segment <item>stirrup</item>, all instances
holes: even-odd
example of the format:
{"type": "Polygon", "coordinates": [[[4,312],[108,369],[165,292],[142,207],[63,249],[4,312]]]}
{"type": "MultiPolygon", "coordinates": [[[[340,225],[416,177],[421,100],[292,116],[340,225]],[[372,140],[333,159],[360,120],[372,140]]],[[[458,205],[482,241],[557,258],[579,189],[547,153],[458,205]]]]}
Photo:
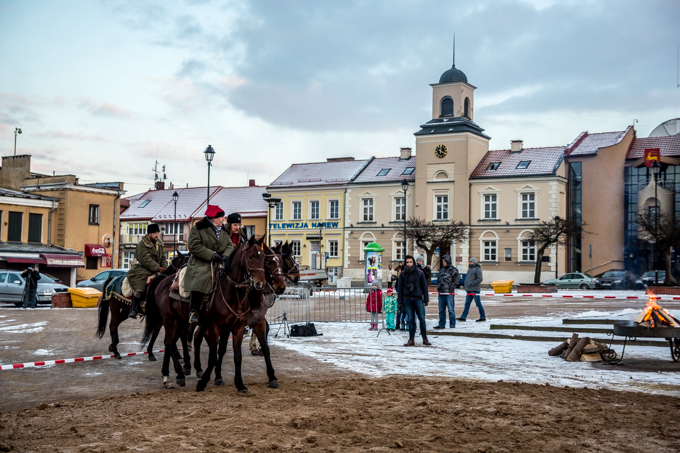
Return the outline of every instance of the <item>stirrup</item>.
{"type": "Polygon", "coordinates": [[[128,318],[135,319],[137,319],[138,313],[137,311],[133,306],[130,310],[129,315],[128,313],[128,318]]]}
{"type": "Polygon", "coordinates": [[[198,319],[198,312],[190,312],[189,321],[190,324],[198,324],[199,320],[198,319]]]}

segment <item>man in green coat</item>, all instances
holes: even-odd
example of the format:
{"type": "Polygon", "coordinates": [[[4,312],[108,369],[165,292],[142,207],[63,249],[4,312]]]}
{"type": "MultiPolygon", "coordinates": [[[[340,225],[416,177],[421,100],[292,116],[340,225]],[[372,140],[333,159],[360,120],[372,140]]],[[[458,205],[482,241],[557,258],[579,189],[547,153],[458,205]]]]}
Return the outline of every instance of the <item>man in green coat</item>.
{"type": "Polygon", "coordinates": [[[136,319],[140,307],[140,303],[145,294],[148,278],[157,273],[162,273],[167,269],[168,265],[165,255],[163,245],[158,239],[160,229],[158,224],[149,224],[147,228],[147,233],[137,245],[136,250],[136,258],[137,262],[133,265],[127,274],[127,279],[132,289],[134,290],[131,309],[129,313],[130,318],[136,319]]]}
{"type": "Polygon", "coordinates": [[[195,224],[189,235],[188,246],[191,255],[187,265],[187,270],[185,276],[185,290],[191,292],[190,316],[189,322],[193,324],[198,323],[198,310],[211,291],[212,283],[211,262],[218,263],[223,260],[228,268],[228,258],[234,249],[234,245],[227,230],[223,226],[225,213],[218,205],[208,205],[204,218],[195,224]]]}

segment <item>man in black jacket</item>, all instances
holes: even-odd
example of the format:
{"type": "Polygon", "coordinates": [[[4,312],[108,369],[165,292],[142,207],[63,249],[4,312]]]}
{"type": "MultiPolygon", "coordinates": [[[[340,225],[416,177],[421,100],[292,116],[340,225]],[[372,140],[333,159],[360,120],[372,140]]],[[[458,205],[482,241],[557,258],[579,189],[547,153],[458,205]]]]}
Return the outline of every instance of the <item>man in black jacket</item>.
{"type": "Polygon", "coordinates": [[[445,254],[442,258],[442,264],[439,273],[437,286],[439,307],[439,324],[433,329],[444,329],[446,326],[446,311],[448,308],[449,316],[450,327],[454,329],[456,322],[454,303],[454,296],[455,290],[459,283],[459,272],[452,264],[451,255],[445,254]]]}
{"type": "Polygon", "coordinates": [[[21,275],[25,282],[25,287],[23,295],[23,308],[36,308],[37,300],[37,289],[38,281],[41,277],[38,271],[37,272],[32,264],[21,275]]]}
{"type": "Polygon", "coordinates": [[[398,303],[402,304],[409,318],[409,341],[403,346],[415,346],[414,338],[415,336],[415,315],[418,316],[421,334],[423,339],[423,345],[427,346],[431,345],[427,338],[426,332],[425,315],[425,307],[429,302],[428,286],[423,271],[417,268],[413,256],[407,255],[405,258],[405,267],[398,280],[397,286],[398,296],[398,303]]]}

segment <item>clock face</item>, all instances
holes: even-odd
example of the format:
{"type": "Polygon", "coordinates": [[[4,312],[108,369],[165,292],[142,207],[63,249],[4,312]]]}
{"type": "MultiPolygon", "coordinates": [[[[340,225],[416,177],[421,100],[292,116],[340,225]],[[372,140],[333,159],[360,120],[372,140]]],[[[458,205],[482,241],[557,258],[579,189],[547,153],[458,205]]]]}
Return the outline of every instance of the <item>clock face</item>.
{"type": "Polygon", "coordinates": [[[446,145],[443,144],[439,144],[435,149],[435,155],[439,158],[444,158],[447,154],[447,149],[446,145]]]}

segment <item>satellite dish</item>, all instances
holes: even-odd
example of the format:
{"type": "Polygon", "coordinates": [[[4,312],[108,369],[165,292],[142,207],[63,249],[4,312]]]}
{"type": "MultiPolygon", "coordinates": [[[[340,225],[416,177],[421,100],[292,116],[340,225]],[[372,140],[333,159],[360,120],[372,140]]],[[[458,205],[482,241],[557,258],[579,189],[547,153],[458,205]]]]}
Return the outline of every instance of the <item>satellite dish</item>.
{"type": "Polygon", "coordinates": [[[675,119],[667,120],[658,126],[650,133],[649,137],[660,137],[671,136],[680,134],[680,117],[675,119]]]}

